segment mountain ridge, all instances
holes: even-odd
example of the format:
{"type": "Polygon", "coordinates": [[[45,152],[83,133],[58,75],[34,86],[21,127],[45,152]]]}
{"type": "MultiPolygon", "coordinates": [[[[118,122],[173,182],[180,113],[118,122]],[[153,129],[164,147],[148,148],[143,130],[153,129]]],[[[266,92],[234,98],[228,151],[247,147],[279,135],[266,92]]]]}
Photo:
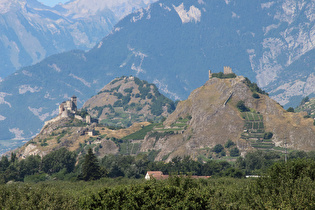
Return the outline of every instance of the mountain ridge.
{"type": "Polygon", "coordinates": [[[219,72],[223,65],[231,66],[234,72],[239,75],[243,75],[254,81],[268,86],[261,87],[280,103],[285,106],[292,106],[304,96],[314,94],[311,88],[314,81],[312,74],[314,66],[311,59],[315,51],[311,49],[309,43],[313,43],[312,14],[314,3],[300,0],[290,1],[291,3],[276,1],[274,3],[249,1],[242,3],[235,1],[226,1],[197,2],[188,0],[182,1],[165,1],[152,4],[148,7],[126,17],[119,22],[108,36],[88,52],[74,51],[52,56],[36,65],[24,68],[0,83],[1,103],[0,139],[13,139],[17,136],[27,138],[38,132],[44,120],[55,115],[56,106],[51,106],[71,96],[75,92],[79,99],[78,103],[82,105],[91,95],[95,95],[103,86],[114,78],[123,75],[134,75],[153,83],[168,96],[174,100],[187,98],[190,92],[207,81],[207,71],[219,72]],[[21,117],[32,122],[32,126],[21,122],[21,117]],[[309,32],[310,36],[298,36],[309,32]],[[266,67],[266,73],[262,72],[262,67],[266,67]],[[305,47],[305,55],[300,54],[305,47]],[[288,15],[291,11],[292,7],[292,17],[288,15]],[[300,69],[298,64],[303,64],[300,69]]]}
{"type": "MultiPolygon", "coordinates": [[[[0,26],[2,33],[0,40],[1,50],[0,65],[0,80],[22,67],[34,64],[53,54],[59,53],[74,49],[86,50],[90,49],[112,30],[113,26],[122,18],[128,14],[155,1],[156,0],[141,0],[133,1],[127,0],[121,1],[111,5],[109,3],[103,4],[102,8],[95,8],[99,4],[89,4],[89,12],[86,11],[87,2],[83,0],[74,1],[52,7],[46,6],[36,0],[6,1],[2,0],[0,3],[0,26]]],[[[102,1],[94,0],[94,3],[104,2],[102,1]]]]}
{"type": "MultiPolygon", "coordinates": [[[[313,139],[315,132],[314,119],[305,118],[305,112],[297,113],[288,112],[266,94],[261,94],[261,90],[254,88],[254,84],[242,76],[233,75],[225,78],[214,74],[205,84],[192,92],[187,100],[179,102],[174,112],[167,116],[163,123],[154,124],[138,121],[129,128],[117,129],[112,130],[96,124],[89,124],[85,125],[74,119],[65,118],[57,123],[53,122],[44,127],[39,135],[19,149],[17,153],[19,157],[25,157],[32,154],[44,155],[48,152],[64,146],[72,151],[83,152],[84,148],[92,148],[101,157],[107,154],[123,154],[136,155],[140,153],[155,154],[155,160],[163,160],[167,162],[178,156],[182,157],[189,156],[194,159],[205,159],[220,158],[222,156],[214,156],[213,149],[218,144],[224,145],[229,141],[233,142],[242,155],[253,150],[269,150],[284,152],[285,146],[290,150],[298,150],[311,151],[315,149],[315,143],[313,139]],[[85,134],[91,129],[96,130],[95,134],[85,134]]],[[[124,77],[111,82],[111,89],[116,89],[127,80],[133,81],[132,77],[124,77]]],[[[93,108],[85,109],[91,105],[91,102],[87,102],[81,111],[86,110],[93,116],[93,108]]],[[[103,96],[105,105],[109,95],[103,96]]],[[[121,89],[131,89],[128,85],[121,89]]],[[[94,108],[98,102],[94,96],[95,103],[94,108]]],[[[118,92],[112,91],[113,95],[118,92]]],[[[134,83],[128,81],[130,85],[134,83]]],[[[105,93],[108,88],[104,88],[105,93]]]]}

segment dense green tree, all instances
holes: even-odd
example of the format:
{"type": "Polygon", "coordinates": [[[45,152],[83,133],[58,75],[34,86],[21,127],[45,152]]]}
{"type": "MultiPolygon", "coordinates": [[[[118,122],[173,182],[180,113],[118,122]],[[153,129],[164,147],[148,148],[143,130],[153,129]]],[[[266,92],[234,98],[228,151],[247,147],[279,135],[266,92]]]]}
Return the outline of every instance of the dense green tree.
{"type": "Polygon", "coordinates": [[[82,172],[79,177],[81,179],[86,180],[84,181],[96,180],[101,178],[103,174],[102,173],[101,167],[100,167],[97,159],[91,148],[89,148],[88,152],[85,156],[84,161],[82,165],[82,172]]]}
{"type": "Polygon", "coordinates": [[[17,160],[16,153],[11,152],[11,155],[10,162],[13,163],[17,160]]]}
{"type": "Polygon", "coordinates": [[[267,132],[265,133],[264,134],[264,139],[271,139],[273,137],[273,133],[271,132],[267,132]]]}
{"type": "Polygon", "coordinates": [[[230,149],[230,156],[232,157],[236,157],[240,155],[240,152],[238,148],[237,147],[233,147],[235,148],[230,149]]]}
{"type": "Polygon", "coordinates": [[[239,169],[233,168],[231,167],[224,171],[224,175],[229,177],[238,178],[243,178],[244,176],[243,172],[239,169]]]}
{"type": "Polygon", "coordinates": [[[243,157],[238,158],[236,162],[236,166],[240,169],[245,169],[246,173],[249,174],[256,174],[262,172],[266,172],[269,167],[276,161],[280,160],[280,156],[279,153],[275,152],[271,152],[261,151],[260,150],[256,151],[250,152],[246,154],[245,158],[241,158],[243,157]]]}
{"type": "Polygon", "coordinates": [[[225,145],[225,148],[228,148],[235,145],[235,143],[231,140],[230,139],[225,143],[224,147],[225,145]]]}
{"type": "Polygon", "coordinates": [[[10,163],[7,157],[8,156],[3,156],[1,157],[0,166],[0,171],[4,171],[9,167],[10,163]]]}
{"type": "Polygon", "coordinates": [[[308,154],[304,151],[293,151],[289,153],[288,158],[288,159],[292,159],[307,158],[308,156],[308,154]]]}
{"type": "Polygon", "coordinates": [[[224,147],[220,144],[219,144],[215,145],[215,147],[213,148],[213,152],[217,153],[217,154],[221,152],[223,149],[224,151],[224,147]]]}
{"type": "Polygon", "coordinates": [[[259,93],[258,95],[255,91],[252,95],[252,97],[257,99],[260,98],[259,93]]]}
{"type": "Polygon", "coordinates": [[[25,160],[24,166],[19,170],[24,170],[24,173],[28,175],[32,175],[36,173],[39,173],[41,169],[41,157],[38,155],[29,155],[25,160]]]}
{"type": "Polygon", "coordinates": [[[294,108],[292,107],[290,107],[285,111],[290,112],[294,112],[294,108]]]}
{"type": "Polygon", "coordinates": [[[76,154],[73,152],[68,151],[66,148],[61,148],[61,149],[54,151],[50,153],[43,157],[42,164],[43,162],[42,170],[46,173],[52,174],[55,173],[59,172],[61,169],[66,168],[68,174],[74,170],[76,161],[76,154]]]}

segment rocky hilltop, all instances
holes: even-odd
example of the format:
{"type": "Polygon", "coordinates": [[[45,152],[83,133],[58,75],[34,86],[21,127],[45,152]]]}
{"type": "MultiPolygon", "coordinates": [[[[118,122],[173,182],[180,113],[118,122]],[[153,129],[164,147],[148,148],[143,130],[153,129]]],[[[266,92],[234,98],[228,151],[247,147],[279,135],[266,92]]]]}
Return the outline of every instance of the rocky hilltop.
{"type": "Polygon", "coordinates": [[[140,150],[144,152],[152,150],[160,151],[155,159],[160,160],[169,160],[176,156],[180,156],[189,155],[196,158],[200,156],[208,157],[211,150],[216,144],[220,144],[224,145],[230,138],[243,153],[253,149],[261,149],[284,150],[286,142],[288,148],[299,150],[315,150],[315,144],[314,138],[315,130],[312,119],[302,117],[307,113],[294,113],[285,111],[280,105],[265,94],[261,94],[259,89],[247,79],[241,76],[236,77],[224,79],[216,78],[211,78],[201,87],[193,91],[187,100],[178,103],[176,110],[163,122],[163,127],[152,132],[147,135],[140,150]],[[240,111],[242,101],[246,111],[240,111]],[[165,133],[165,135],[157,135],[153,132],[165,133]]]}
{"type": "Polygon", "coordinates": [[[162,118],[167,116],[175,110],[175,106],[173,101],[160,94],[156,86],[136,77],[131,76],[129,77],[121,77],[115,79],[107,85],[95,96],[90,99],[83,105],[83,108],[95,118],[98,118],[101,124],[129,127],[135,122],[154,121],[158,121],[162,118]]]}

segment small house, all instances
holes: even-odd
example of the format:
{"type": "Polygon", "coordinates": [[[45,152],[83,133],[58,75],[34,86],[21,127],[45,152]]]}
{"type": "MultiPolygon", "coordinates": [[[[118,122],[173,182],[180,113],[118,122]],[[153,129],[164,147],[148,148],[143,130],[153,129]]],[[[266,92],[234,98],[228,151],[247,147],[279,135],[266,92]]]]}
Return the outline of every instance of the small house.
{"type": "Polygon", "coordinates": [[[145,177],[146,180],[151,180],[153,178],[158,180],[163,179],[167,179],[168,177],[168,175],[163,175],[163,172],[161,171],[148,171],[145,177]]]}

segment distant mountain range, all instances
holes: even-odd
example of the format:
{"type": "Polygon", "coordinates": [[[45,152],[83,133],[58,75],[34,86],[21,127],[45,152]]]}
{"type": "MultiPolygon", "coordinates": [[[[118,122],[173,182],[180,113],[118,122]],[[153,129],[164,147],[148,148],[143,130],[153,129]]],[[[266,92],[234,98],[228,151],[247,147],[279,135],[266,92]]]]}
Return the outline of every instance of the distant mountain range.
{"type": "Polygon", "coordinates": [[[120,1],[104,0],[78,0],[58,5],[53,8],[44,5],[35,0],[0,0],[0,7],[0,80],[22,67],[34,64],[50,55],[74,49],[80,49],[85,50],[90,49],[112,30],[113,26],[122,18],[139,8],[144,7],[156,0],[126,0],[120,1]]]}
{"type": "Polygon", "coordinates": [[[190,0],[165,0],[157,2],[126,17],[117,23],[111,33],[88,52],[74,51],[54,55],[33,66],[24,68],[0,82],[0,139],[22,139],[36,134],[42,126],[44,121],[56,115],[57,104],[65,98],[76,94],[81,105],[90,97],[97,94],[103,86],[116,77],[134,75],[153,83],[166,95],[175,100],[187,98],[191,91],[203,84],[208,78],[208,70],[215,72],[223,71],[223,66],[231,66],[233,71],[239,75],[246,76],[270,93],[270,96],[286,107],[297,105],[305,95],[314,96],[314,86],[315,82],[314,69],[314,47],[315,37],[314,16],[315,2],[300,0],[280,1],[256,1],[246,0],[242,1],[228,0],[200,1],[190,0]]]}

